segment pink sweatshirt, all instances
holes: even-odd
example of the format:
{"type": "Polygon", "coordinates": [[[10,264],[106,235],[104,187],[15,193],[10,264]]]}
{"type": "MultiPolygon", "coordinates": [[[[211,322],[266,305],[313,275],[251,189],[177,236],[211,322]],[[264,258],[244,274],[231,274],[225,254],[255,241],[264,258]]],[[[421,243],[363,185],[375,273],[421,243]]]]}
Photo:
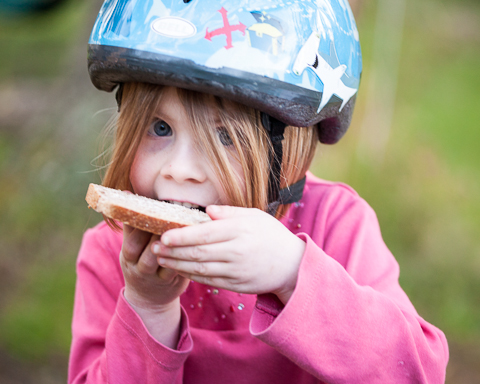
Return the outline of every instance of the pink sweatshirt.
{"type": "Polygon", "coordinates": [[[396,261],[383,242],[375,213],[353,190],[344,185],[322,181],[309,174],[301,203],[294,204],[282,223],[307,243],[300,268],[296,288],[286,307],[273,295],[257,295],[240,294],[192,282],[181,297],[182,311],[181,335],[176,351],[164,346],[151,337],[139,317],[123,298],[124,281],[119,262],[123,234],[114,232],[103,222],[85,233],[77,264],[77,280],[73,321],[73,334],[69,370],[69,383],[143,383],[248,384],[363,383],[444,383],[448,354],[447,342],[441,331],[420,318],[398,283],[399,269],[396,261]]]}

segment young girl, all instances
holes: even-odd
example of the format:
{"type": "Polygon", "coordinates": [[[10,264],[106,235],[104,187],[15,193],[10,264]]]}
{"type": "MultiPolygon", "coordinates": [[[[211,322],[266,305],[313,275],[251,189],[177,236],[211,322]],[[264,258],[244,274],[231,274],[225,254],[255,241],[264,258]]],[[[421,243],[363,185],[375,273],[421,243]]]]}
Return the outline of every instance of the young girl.
{"type": "Polygon", "coordinates": [[[206,210],[213,221],[201,225],[171,230],[160,237],[108,220],[87,231],[79,253],[69,377],[71,383],[443,383],[448,354],[444,333],[420,318],[398,283],[398,265],[383,242],[374,212],[350,187],[318,179],[308,172],[318,140],[329,143],[337,141],[349,125],[361,69],[357,32],[347,3],[342,0],[282,3],[186,0],[178,3],[163,2],[107,1],[102,8],[90,40],[89,67],[94,85],[107,91],[118,85],[119,114],[113,155],[103,184],[156,199],[206,210]]]}

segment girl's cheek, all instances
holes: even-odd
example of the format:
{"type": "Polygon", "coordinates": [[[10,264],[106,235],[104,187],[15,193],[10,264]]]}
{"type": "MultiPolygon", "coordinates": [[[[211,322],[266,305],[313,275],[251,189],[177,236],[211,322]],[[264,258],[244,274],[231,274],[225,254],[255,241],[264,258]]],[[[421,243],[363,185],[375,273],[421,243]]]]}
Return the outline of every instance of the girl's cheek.
{"type": "Polygon", "coordinates": [[[231,162],[235,171],[235,176],[242,190],[242,194],[246,194],[246,180],[243,168],[239,161],[234,158],[230,160],[232,161],[231,162]]]}
{"type": "Polygon", "coordinates": [[[146,153],[153,154],[162,151],[167,148],[170,143],[172,139],[169,137],[157,137],[147,134],[143,140],[138,150],[138,151],[142,151],[146,153]]]}
{"type": "Polygon", "coordinates": [[[145,195],[144,191],[144,187],[143,185],[144,183],[141,176],[143,173],[140,166],[139,165],[137,158],[136,158],[131,168],[129,177],[131,185],[132,185],[134,193],[142,195],[145,195]]]}
{"type": "Polygon", "coordinates": [[[130,181],[135,193],[146,196],[150,196],[151,185],[152,183],[151,177],[152,171],[152,164],[155,164],[153,152],[150,151],[145,145],[141,145],[138,150],[131,168],[130,171],[130,181]]]}
{"type": "Polygon", "coordinates": [[[147,171],[152,168],[153,164],[159,164],[161,160],[165,157],[166,149],[168,146],[168,140],[163,138],[153,137],[146,136],[142,141],[137,151],[131,170],[131,178],[137,173],[141,173],[147,171]]]}

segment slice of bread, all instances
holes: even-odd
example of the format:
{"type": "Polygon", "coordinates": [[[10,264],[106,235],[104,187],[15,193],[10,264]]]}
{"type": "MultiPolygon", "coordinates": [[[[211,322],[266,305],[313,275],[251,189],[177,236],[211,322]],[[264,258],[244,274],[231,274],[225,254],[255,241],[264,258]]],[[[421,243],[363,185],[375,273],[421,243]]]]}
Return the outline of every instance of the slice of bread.
{"type": "Polygon", "coordinates": [[[207,214],[199,210],[156,200],[114,189],[109,188],[95,184],[90,184],[86,196],[86,200],[90,207],[109,218],[125,223],[133,227],[155,234],[160,235],[172,228],[179,228],[200,223],[211,220],[207,214]]]}

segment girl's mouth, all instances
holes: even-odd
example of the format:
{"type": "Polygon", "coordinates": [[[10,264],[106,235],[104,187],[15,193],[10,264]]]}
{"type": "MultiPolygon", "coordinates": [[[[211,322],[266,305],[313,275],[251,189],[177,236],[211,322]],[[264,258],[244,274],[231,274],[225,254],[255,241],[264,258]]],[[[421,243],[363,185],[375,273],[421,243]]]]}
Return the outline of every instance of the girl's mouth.
{"type": "Polygon", "coordinates": [[[167,202],[171,204],[184,206],[185,207],[191,209],[195,209],[199,210],[203,212],[206,212],[206,208],[199,205],[187,202],[182,202],[171,200],[164,200],[167,202]]]}

